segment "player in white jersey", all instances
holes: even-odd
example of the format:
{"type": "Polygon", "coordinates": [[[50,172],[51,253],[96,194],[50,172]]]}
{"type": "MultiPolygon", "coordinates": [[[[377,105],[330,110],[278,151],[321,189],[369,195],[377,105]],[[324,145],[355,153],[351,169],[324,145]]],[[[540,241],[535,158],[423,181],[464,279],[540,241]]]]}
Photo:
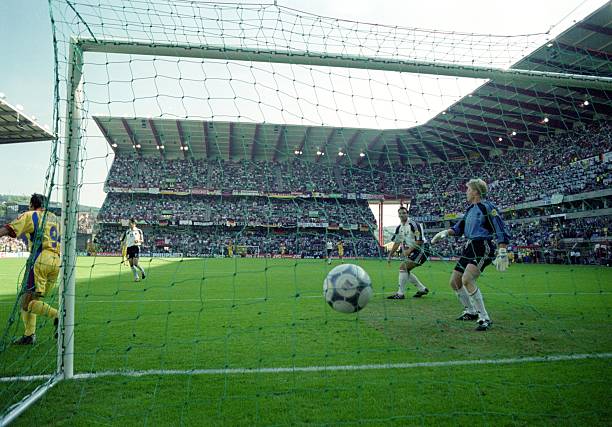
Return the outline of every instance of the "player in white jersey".
{"type": "Polygon", "coordinates": [[[427,253],[426,242],[421,224],[409,219],[407,208],[402,206],[398,210],[398,214],[401,223],[396,229],[395,233],[392,239],[394,244],[388,256],[388,261],[390,264],[392,255],[401,247],[403,259],[399,271],[399,287],[397,292],[386,298],[391,299],[405,299],[405,287],[408,282],[412,283],[418,290],[412,297],[419,298],[429,293],[429,291],[411,271],[415,268],[424,264],[427,260],[427,253]]]}
{"type": "Polygon", "coordinates": [[[144,270],[138,265],[140,248],[144,241],[143,231],[136,227],[136,222],[134,218],[131,218],[129,224],[129,229],[125,231],[121,239],[122,253],[125,259],[126,255],[134,275],[134,281],[140,281],[138,272],[139,270],[144,280],[146,276],[144,270]]]}
{"type": "Polygon", "coordinates": [[[331,240],[329,240],[326,243],[327,264],[331,264],[332,260],[333,246],[333,244],[331,240]]]}

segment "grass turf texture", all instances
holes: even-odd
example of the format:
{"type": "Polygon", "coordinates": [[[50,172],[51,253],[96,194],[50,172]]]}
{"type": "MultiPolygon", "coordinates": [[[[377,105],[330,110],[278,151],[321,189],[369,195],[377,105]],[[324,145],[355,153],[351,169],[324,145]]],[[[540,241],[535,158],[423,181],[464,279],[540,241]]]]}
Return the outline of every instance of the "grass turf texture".
{"type": "MultiPolygon", "coordinates": [[[[322,299],[322,280],[331,267],[319,260],[199,259],[142,259],[148,279],[134,284],[129,268],[120,265],[117,258],[80,258],[78,266],[75,339],[75,373],[111,371],[297,367],[493,359],[564,354],[612,352],[612,269],[547,265],[513,265],[504,275],[489,267],[479,282],[495,326],[485,334],[473,331],[475,323],[454,321],[461,309],[447,282],[453,263],[430,262],[414,271],[432,292],[422,299],[388,300],[384,298],[396,290],[398,262],[389,265],[379,260],[353,261],[369,271],[376,294],[364,311],[349,315],[334,312],[322,299]]],[[[237,425],[330,424],[363,422],[370,425],[449,424],[531,425],[536,424],[611,424],[609,383],[612,379],[611,359],[501,365],[455,366],[403,369],[197,375],[153,375],[136,378],[120,376],[62,382],[19,419],[17,424],[54,423],[59,425],[126,424],[174,425],[180,422],[237,425]]],[[[51,373],[55,366],[55,348],[51,323],[39,320],[38,345],[28,348],[10,347],[0,355],[1,376],[51,373]]],[[[16,282],[24,260],[0,260],[1,319],[5,324],[15,300],[16,282]]],[[[0,400],[3,410],[39,382],[0,382],[0,400]]]]}

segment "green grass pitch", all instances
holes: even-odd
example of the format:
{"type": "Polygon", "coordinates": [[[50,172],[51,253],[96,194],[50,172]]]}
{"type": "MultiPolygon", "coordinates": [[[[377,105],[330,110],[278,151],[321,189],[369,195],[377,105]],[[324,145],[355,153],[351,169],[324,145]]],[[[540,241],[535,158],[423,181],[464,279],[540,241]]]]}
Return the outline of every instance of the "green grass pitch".
{"type": "MultiPolygon", "coordinates": [[[[432,261],[414,271],[432,292],[422,299],[388,300],[384,298],[396,290],[398,264],[375,260],[345,261],[362,265],[371,276],[376,294],[363,311],[349,315],[334,312],[322,299],[322,281],[332,267],[319,260],[235,259],[141,259],[148,275],[145,281],[133,283],[130,271],[115,258],[80,258],[78,262],[74,361],[76,374],[93,372],[105,375],[60,382],[19,418],[14,425],[374,425],[608,425],[612,424],[612,317],[612,269],[601,267],[545,265],[512,265],[505,274],[489,267],[479,282],[494,325],[488,333],[474,332],[475,323],[454,321],[462,309],[447,282],[454,263],[432,261]],[[523,357],[588,355],[596,357],[571,360],[524,362],[523,357]],[[473,360],[489,360],[487,364],[465,364],[473,360]],[[268,368],[297,368],[278,372],[268,368]],[[377,365],[377,369],[364,369],[365,365],[377,365]],[[127,376],[135,371],[144,375],[127,376]]],[[[38,344],[30,348],[10,347],[0,354],[0,377],[48,374],[55,368],[56,349],[50,322],[39,319],[38,344]]],[[[25,260],[0,260],[0,320],[5,326],[14,306],[18,277],[25,260]]],[[[0,381],[0,403],[3,411],[42,381],[0,381]]],[[[11,336],[23,333],[20,319],[9,330],[11,336]]]]}

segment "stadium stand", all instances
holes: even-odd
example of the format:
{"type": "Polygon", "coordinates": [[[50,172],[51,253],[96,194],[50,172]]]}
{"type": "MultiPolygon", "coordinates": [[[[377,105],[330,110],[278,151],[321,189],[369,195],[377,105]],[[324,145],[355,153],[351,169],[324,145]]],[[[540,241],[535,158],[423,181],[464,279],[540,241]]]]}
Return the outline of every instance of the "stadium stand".
{"type": "MultiPolygon", "coordinates": [[[[503,209],[512,229],[514,246],[524,248],[516,260],[567,262],[567,256],[548,256],[544,252],[564,252],[563,240],[573,244],[591,242],[591,253],[595,254],[594,245],[607,240],[612,163],[610,159],[612,142],[610,125],[596,122],[586,127],[570,131],[549,139],[539,146],[505,151],[496,158],[473,160],[468,164],[458,161],[429,163],[413,166],[411,173],[398,173],[393,166],[374,170],[305,161],[298,156],[286,162],[208,160],[148,158],[141,162],[137,154],[117,155],[110,171],[106,187],[109,193],[98,217],[107,237],[98,243],[102,252],[116,252],[119,229],[114,228],[131,217],[138,218],[148,232],[150,252],[156,252],[155,241],[177,253],[200,255],[221,254],[223,245],[210,243],[231,241],[259,248],[259,254],[277,254],[282,241],[288,254],[300,256],[322,256],[326,232],[350,242],[365,241],[347,251],[354,256],[376,256],[378,247],[371,233],[363,232],[375,228],[375,219],[365,199],[349,198],[349,194],[376,194],[412,200],[410,214],[425,223],[432,231],[446,226],[465,209],[462,187],[470,176],[479,176],[491,183],[490,198],[503,209]],[[584,203],[560,205],[551,202],[555,195],[568,195],[591,194],[584,203]],[[580,218],[575,215],[594,210],[591,218],[580,218]],[[565,220],[546,220],[561,214],[570,214],[565,220]]],[[[438,256],[453,256],[461,250],[451,241],[440,246],[438,256]]],[[[583,262],[600,262],[591,257],[582,257],[583,262]]]]}

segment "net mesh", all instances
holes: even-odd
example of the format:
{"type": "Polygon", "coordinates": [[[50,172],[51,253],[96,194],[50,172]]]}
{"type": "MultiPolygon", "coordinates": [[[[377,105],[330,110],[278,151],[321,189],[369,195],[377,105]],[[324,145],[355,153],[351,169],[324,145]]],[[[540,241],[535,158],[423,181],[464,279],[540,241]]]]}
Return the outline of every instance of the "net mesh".
{"type": "MultiPolygon", "coordinates": [[[[606,324],[610,310],[608,225],[610,221],[610,133],[609,64],[602,53],[550,40],[550,33],[504,36],[435,31],[360,23],[318,16],[278,5],[214,4],[195,2],[125,1],[120,4],[51,0],[50,6],[56,56],[56,129],[67,135],[70,79],[69,46],[72,38],[84,40],[80,117],[79,195],[81,203],[94,204],[106,193],[99,213],[79,215],[73,380],[60,382],[22,417],[30,422],[49,422],[47,407],[77,423],[144,424],[195,424],[205,418],[212,424],[371,424],[536,423],[556,418],[568,423],[605,422],[611,415],[605,401],[611,344],[606,324]],[[512,237],[510,250],[513,263],[505,275],[489,266],[479,281],[495,326],[486,337],[473,334],[474,324],[454,321],[461,308],[447,281],[466,240],[452,238],[431,246],[430,261],[412,271],[431,292],[421,299],[396,301],[385,298],[397,291],[399,259],[386,262],[392,228],[385,229],[375,213],[381,203],[409,205],[410,218],[424,225],[426,240],[459,220],[466,208],[465,183],[474,176],[485,180],[512,237]],[[366,308],[351,316],[332,311],[321,296],[321,284],[332,267],[345,263],[358,264],[369,273],[376,293],[366,308]],[[601,77],[597,89],[540,82],[536,84],[457,77],[460,67],[482,67],[495,70],[528,69],[601,77]],[[133,270],[122,258],[121,238],[133,217],[144,235],[139,263],[143,271],[133,270]],[[366,58],[377,62],[448,65],[448,75],[365,69],[366,58]],[[309,65],[301,57],[319,60],[350,59],[356,67],[309,65]],[[547,403],[538,397],[554,389],[547,403]],[[215,56],[199,59],[204,49],[215,56]]],[[[57,371],[57,349],[51,322],[39,322],[37,345],[24,348],[8,345],[22,330],[14,288],[8,288],[4,299],[14,305],[2,339],[0,396],[5,414],[57,371]]],[[[53,154],[47,184],[48,195],[61,189],[56,170],[64,161],[53,154]]],[[[22,262],[10,262],[11,275],[16,278],[22,262]]],[[[57,307],[56,291],[46,301],[57,307]]]]}

